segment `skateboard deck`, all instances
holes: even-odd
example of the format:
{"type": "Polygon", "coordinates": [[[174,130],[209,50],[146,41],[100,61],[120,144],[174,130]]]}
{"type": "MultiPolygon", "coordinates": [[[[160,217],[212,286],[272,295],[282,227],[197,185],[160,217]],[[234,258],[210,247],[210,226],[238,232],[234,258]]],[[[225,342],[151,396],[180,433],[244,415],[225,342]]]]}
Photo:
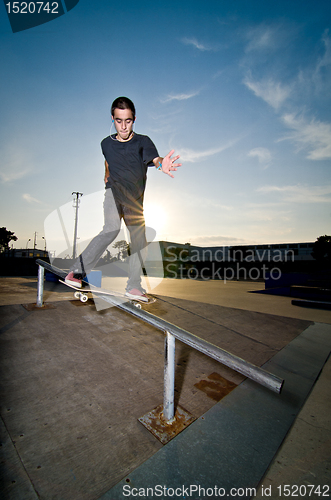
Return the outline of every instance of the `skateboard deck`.
{"type": "Polygon", "coordinates": [[[133,299],[128,297],[124,294],[119,292],[112,291],[105,289],[96,287],[89,285],[89,287],[81,288],[76,287],[60,279],[59,281],[70,288],[75,289],[74,297],[78,299],[82,302],[87,302],[88,298],[88,293],[118,297],[123,299],[131,303],[138,308],[140,308],[144,305],[148,305],[157,302],[155,298],[147,294],[149,300],[147,302],[141,299],[133,299]]]}

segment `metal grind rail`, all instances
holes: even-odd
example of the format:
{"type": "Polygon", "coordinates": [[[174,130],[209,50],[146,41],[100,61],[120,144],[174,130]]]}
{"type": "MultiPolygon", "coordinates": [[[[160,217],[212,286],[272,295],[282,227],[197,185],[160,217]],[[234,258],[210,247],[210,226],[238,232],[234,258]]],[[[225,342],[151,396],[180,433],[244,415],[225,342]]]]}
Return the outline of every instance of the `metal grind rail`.
{"type": "MultiPolygon", "coordinates": [[[[121,309],[166,333],[165,344],[164,390],[163,411],[163,418],[168,423],[174,422],[175,415],[174,400],[175,374],[175,338],[186,344],[245,376],[276,393],[280,394],[284,380],[261,368],[221,348],[202,339],[197,336],[162,319],[148,312],[138,308],[118,297],[100,294],[98,296],[108,303],[121,309]]],[[[36,263],[39,265],[38,278],[38,287],[37,306],[42,308],[43,302],[43,294],[44,268],[50,272],[64,278],[65,272],[41,260],[37,259],[36,263]]]]}

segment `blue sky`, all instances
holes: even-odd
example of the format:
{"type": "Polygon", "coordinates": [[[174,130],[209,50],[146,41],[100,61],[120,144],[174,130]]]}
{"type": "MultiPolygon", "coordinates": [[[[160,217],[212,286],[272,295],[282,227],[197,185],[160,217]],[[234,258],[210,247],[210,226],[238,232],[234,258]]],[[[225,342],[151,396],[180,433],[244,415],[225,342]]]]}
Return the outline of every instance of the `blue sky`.
{"type": "Polygon", "coordinates": [[[109,134],[111,101],[119,95],[128,95],[135,103],[137,111],[136,131],[150,136],[162,156],[174,148],[184,163],[173,180],[154,169],[149,170],[145,202],[147,223],[157,229],[157,239],[202,245],[225,245],[315,241],[317,237],[331,232],[331,185],[330,170],[331,148],[331,29],[330,2],[292,1],[208,1],[111,2],[107,0],[81,0],[75,8],[52,22],[21,32],[12,34],[4,5],[0,16],[1,92],[0,176],[1,196],[1,225],[14,232],[19,239],[14,246],[23,247],[38,232],[38,246],[43,248],[44,221],[49,214],[71,200],[73,190],[87,195],[103,190],[103,160],[100,147],[101,140],[109,134]]]}

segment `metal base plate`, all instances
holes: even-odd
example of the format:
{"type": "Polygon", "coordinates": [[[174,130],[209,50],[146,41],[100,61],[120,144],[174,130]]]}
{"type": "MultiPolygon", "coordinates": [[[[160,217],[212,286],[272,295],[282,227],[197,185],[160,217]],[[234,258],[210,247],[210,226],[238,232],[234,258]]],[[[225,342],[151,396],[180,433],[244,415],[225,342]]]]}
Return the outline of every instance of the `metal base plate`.
{"type": "Polygon", "coordinates": [[[53,304],[45,303],[44,302],[42,306],[38,306],[38,305],[34,303],[32,304],[22,304],[23,307],[28,311],[36,311],[41,310],[54,309],[56,308],[53,304]]]}
{"type": "Polygon", "coordinates": [[[191,424],[196,418],[183,408],[178,405],[176,410],[174,422],[168,423],[163,419],[163,405],[159,405],[159,406],[138,419],[162,444],[166,444],[183,430],[191,424]]]}

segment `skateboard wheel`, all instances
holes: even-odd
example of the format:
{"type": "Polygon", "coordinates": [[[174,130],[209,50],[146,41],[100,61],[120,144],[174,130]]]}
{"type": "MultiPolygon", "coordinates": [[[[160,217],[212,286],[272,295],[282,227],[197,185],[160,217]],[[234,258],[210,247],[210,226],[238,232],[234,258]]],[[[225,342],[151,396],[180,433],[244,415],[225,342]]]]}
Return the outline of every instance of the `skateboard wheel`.
{"type": "Polygon", "coordinates": [[[85,303],[86,302],[88,301],[88,296],[85,294],[81,294],[80,297],[81,302],[85,303]]]}
{"type": "Polygon", "coordinates": [[[141,309],[142,307],[142,306],[139,302],[134,304],[136,308],[141,309]]]}
{"type": "Polygon", "coordinates": [[[74,298],[79,299],[80,299],[81,293],[79,292],[74,292],[74,298]]]}

